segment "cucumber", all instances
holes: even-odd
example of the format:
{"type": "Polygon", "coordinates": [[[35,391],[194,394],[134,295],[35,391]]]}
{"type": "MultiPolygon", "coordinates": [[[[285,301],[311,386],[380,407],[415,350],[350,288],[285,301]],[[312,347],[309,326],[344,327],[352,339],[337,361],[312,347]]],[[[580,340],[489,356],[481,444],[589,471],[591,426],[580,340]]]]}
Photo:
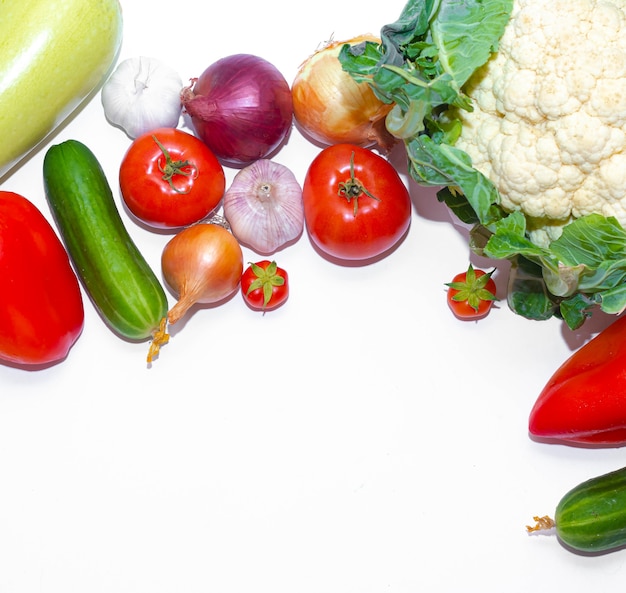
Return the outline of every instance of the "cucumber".
{"type": "Polygon", "coordinates": [[[65,0],[58,2],[47,0],[2,0],[0,26],[0,154],[0,178],[11,171],[63,121],[89,98],[106,78],[114,65],[121,46],[123,30],[122,10],[118,0],[65,0]]]}
{"type": "Polygon", "coordinates": [[[168,304],[164,288],[134,243],[124,225],[114,200],[110,186],[98,161],[89,148],[75,140],[68,140],[49,148],[45,155],[43,167],[45,192],[53,215],[77,273],[94,305],[110,328],[125,339],[143,341],[164,330],[168,304]]]}
{"type": "Polygon", "coordinates": [[[557,536],[564,544],[573,549],[584,552],[600,552],[611,551],[626,545],[626,467],[591,479],[578,485],[565,494],[557,506],[554,518],[557,536]]]}

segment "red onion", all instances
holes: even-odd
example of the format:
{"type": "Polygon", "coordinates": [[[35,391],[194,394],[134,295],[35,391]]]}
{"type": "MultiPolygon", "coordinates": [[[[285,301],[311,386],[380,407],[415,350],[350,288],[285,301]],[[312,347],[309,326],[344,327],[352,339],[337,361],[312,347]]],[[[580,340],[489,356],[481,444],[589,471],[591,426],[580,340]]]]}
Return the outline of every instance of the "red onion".
{"type": "Polygon", "coordinates": [[[291,128],[293,116],[293,106],[290,86],[277,68],[263,58],[248,54],[237,54],[220,59],[207,68],[200,77],[192,80],[192,84],[181,91],[181,101],[184,109],[190,117],[196,133],[207,145],[224,165],[241,167],[268,156],[282,144],[291,128]]]}

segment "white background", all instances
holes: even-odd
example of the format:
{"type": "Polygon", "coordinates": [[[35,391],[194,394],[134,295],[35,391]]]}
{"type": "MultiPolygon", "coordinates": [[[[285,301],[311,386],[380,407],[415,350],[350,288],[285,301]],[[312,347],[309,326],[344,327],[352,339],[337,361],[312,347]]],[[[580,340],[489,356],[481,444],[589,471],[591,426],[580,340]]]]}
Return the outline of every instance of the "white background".
{"type": "MultiPolygon", "coordinates": [[[[536,444],[527,435],[527,416],[540,390],[559,364],[608,321],[600,316],[575,333],[558,321],[532,322],[514,315],[503,300],[484,321],[466,323],[456,320],[446,306],[444,285],[471,259],[464,230],[455,225],[431,192],[411,185],[414,213],[409,235],[394,253],[379,263],[361,267],[340,267],[316,254],[307,236],[274,257],[290,273],[292,292],[286,306],[264,315],[248,310],[239,294],[221,307],[197,309],[176,330],[151,369],[144,364],[148,344],[127,344],[106,328],[86,298],[85,330],[64,363],[34,373],[0,365],[0,593],[163,593],[186,592],[357,593],[610,591],[626,579],[626,551],[590,558],[567,552],[552,535],[529,536],[524,529],[535,514],[552,514],[560,497],[580,481],[623,466],[622,449],[591,450],[536,444]]],[[[373,31],[397,18],[404,4],[398,0],[367,6],[327,0],[286,11],[284,3],[246,0],[209,7],[199,0],[176,3],[154,0],[148,5],[124,1],[125,35],[121,58],[142,55],[158,57],[177,68],[185,82],[219,58],[232,53],[252,52],[273,62],[291,83],[300,63],[323,42],[373,31]]],[[[119,163],[131,140],[105,121],[98,94],[51,142],[74,138],[86,143],[98,156],[115,190],[119,163]]],[[[0,187],[26,195],[50,218],[41,184],[42,149],[0,187]]],[[[308,164],[319,151],[295,130],[275,160],[290,167],[302,183],[308,164]]],[[[161,249],[170,236],[141,229],[124,214],[128,229],[158,274],[161,249]]],[[[503,297],[507,269],[498,262],[499,297],[503,297]]],[[[474,265],[488,269],[494,262],[472,258],[474,265]]],[[[259,258],[245,249],[245,261],[259,258]]]]}

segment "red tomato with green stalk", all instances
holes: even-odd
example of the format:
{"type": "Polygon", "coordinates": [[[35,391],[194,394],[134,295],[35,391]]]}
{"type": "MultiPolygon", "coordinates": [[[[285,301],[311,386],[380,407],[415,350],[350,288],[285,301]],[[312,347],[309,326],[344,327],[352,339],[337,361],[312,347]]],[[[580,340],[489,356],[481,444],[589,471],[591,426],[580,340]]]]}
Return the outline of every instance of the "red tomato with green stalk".
{"type": "Polygon", "coordinates": [[[264,260],[250,265],[244,272],[241,279],[241,290],[244,300],[251,308],[259,310],[271,310],[281,305],[287,300],[289,293],[289,281],[287,271],[277,266],[275,261],[264,260]]]}
{"type": "Polygon", "coordinates": [[[223,167],[206,144],[193,135],[176,128],[160,128],[135,139],[124,156],[120,166],[119,179],[121,195],[130,212],[140,220],[153,227],[166,229],[184,227],[203,219],[217,208],[224,194],[226,181],[223,167]]]}
{"type": "Polygon", "coordinates": [[[21,195],[3,190],[0,194],[0,361],[29,367],[50,365],[64,359],[82,331],[84,320],[83,302],[78,279],[72,267],[66,250],[50,224],[37,207],[21,195]]]}
{"type": "Polygon", "coordinates": [[[496,300],[496,284],[492,277],[493,271],[489,272],[475,268],[470,264],[467,271],[456,275],[451,283],[445,283],[448,287],[447,296],[448,305],[456,317],[465,320],[475,320],[483,318],[488,314],[496,300]]]}
{"type": "Polygon", "coordinates": [[[387,160],[368,149],[349,144],[337,144],[322,150],[309,166],[303,185],[303,201],[306,226],[312,241],[321,251],[330,256],[342,260],[367,260],[381,256],[396,246],[409,229],[411,214],[411,202],[408,190],[396,170],[387,160]]]}

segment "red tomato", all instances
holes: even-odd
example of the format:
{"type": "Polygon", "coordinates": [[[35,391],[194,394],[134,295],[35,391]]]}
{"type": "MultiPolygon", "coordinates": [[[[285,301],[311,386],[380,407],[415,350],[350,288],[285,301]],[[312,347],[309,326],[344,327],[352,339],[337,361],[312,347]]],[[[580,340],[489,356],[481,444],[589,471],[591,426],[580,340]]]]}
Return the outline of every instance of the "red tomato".
{"type": "Polygon", "coordinates": [[[203,219],[218,206],[225,190],[225,175],[222,166],[206,144],[194,136],[176,128],[161,128],[136,138],[122,160],[119,177],[121,194],[129,210],[139,219],[155,228],[177,228],[189,225],[203,219]]]}
{"type": "Polygon", "coordinates": [[[264,260],[256,263],[252,263],[244,272],[241,279],[241,289],[245,302],[254,309],[267,310],[274,309],[285,302],[289,294],[289,284],[287,271],[278,267],[275,261],[264,260]]]}
{"type": "Polygon", "coordinates": [[[307,172],[303,186],[303,197],[305,220],[309,234],[314,244],[327,255],[343,260],[364,260],[380,256],[395,246],[408,230],[411,216],[411,202],[408,190],[392,165],[386,160],[370,150],[350,144],[337,144],[324,149],[312,162],[307,172]]]}
{"type": "Polygon", "coordinates": [[[456,275],[451,283],[447,283],[448,288],[447,295],[447,301],[453,313],[459,318],[465,320],[474,320],[482,318],[487,315],[496,299],[496,286],[492,276],[493,271],[488,273],[482,270],[474,269],[471,264],[467,271],[456,275]]]}
{"type": "Polygon", "coordinates": [[[48,365],[64,359],[82,331],[84,320],[83,303],[79,284],[64,247],[50,224],[39,210],[27,199],[15,193],[3,191],[0,195],[0,360],[19,365],[48,365]]]}

